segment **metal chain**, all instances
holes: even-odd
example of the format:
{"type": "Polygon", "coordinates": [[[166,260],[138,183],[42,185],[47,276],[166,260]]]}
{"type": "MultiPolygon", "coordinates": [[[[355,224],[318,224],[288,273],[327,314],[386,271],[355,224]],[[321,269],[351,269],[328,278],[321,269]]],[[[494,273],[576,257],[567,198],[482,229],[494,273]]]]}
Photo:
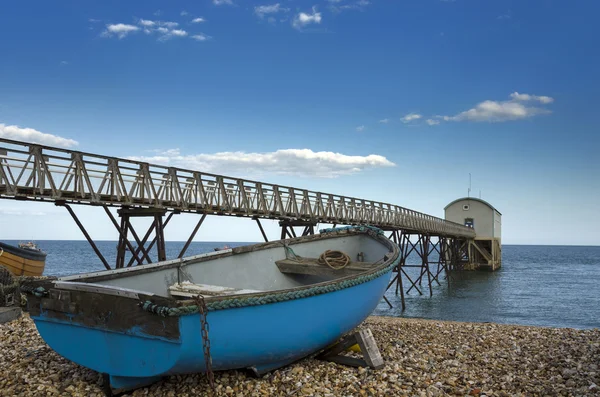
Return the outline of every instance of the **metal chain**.
{"type": "Polygon", "coordinates": [[[203,345],[203,351],[205,359],[206,371],[210,386],[213,394],[215,391],[214,375],[212,369],[212,358],[210,352],[210,342],[208,333],[209,331],[209,325],[206,318],[208,312],[204,298],[202,295],[196,295],[194,299],[199,309],[201,324],[201,330],[203,345]]]}

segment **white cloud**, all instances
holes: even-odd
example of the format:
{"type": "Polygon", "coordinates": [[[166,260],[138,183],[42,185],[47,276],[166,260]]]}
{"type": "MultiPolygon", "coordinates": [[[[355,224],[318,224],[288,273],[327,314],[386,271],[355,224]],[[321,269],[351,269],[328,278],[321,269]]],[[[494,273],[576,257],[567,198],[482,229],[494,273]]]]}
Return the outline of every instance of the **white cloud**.
{"type": "Polygon", "coordinates": [[[172,29],[180,25],[176,22],[169,22],[171,21],[164,22],[160,21],[157,23],[161,26],[164,26],[170,29],[172,29]]]}
{"type": "Polygon", "coordinates": [[[432,119],[428,119],[427,118],[426,123],[431,126],[440,124],[440,121],[432,119]]]}
{"type": "Polygon", "coordinates": [[[187,11],[183,10],[184,11],[181,11],[180,15],[183,16],[187,16],[189,13],[187,11]]]}
{"type": "Polygon", "coordinates": [[[103,36],[110,37],[116,35],[120,39],[124,38],[129,34],[140,30],[140,28],[136,26],[122,23],[116,24],[110,24],[106,25],[106,30],[102,34],[103,36]]]}
{"type": "Polygon", "coordinates": [[[322,20],[321,13],[317,12],[315,7],[312,8],[312,14],[309,14],[302,12],[296,15],[292,23],[295,28],[299,29],[309,24],[320,24],[322,20]]]}
{"type": "Polygon", "coordinates": [[[201,23],[205,22],[205,19],[201,17],[196,17],[198,18],[195,18],[190,22],[195,23],[201,23]]]}
{"type": "Polygon", "coordinates": [[[199,34],[193,35],[192,34],[191,38],[197,41],[206,41],[211,39],[211,36],[206,35],[202,33],[199,34]]]}
{"type": "Polygon", "coordinates": [[[359,132],[361,132],[365,130],[365,126],[363,125],[356,127],[356,131],[359,132]]]}
{"type": "Polygon", "coordinates": [[[213,4],[218,6],[221,5],[233,5],[233,1],[231,0],[213,0],[213,4]]]}
{"type": "Polygon", "coordinates": [[[157,23],[154,21],[150,20],[140,19],[138,23],[143,26],[146,27],[152,27],[157,23]]]}
{"type": "Polygon", "coordinates": [[[418,120],[422,118],[422,115],[415,113],[410,113],[401,118],[401,121],[404,123],[408,123],[412,121],[418,120]]]}
{"type": "Polygon", "coordinates": [[[31,128],[21,128],[15,125],[6,125],[0,122],[0,137],[2,138],[46,145],[51,146],[56,146],[68,148],[79,145],[77,141],[71,139],[65,138],[50,134],[41,132],[31,128]]]}
{"type": "Polygon", "coordinates": [[[158,40],[163,41],[165,41],[171,38],[176,37],[184,37],[188,35],[188,34],[185,30],[177,29],[169,30],[165,28],[160,28],[156,30],[159,30],[162,34],[163,35],[159,37],[158,40]]]}
{"type": "Polygon", "coordinates": [[[520,101],[538,101],[543,104],[548,104],[553,102],[555,100],[551,97],[545,96],[540,96],[525,94],[520,94],[517,92],[515,92],[509,95],[513,100],[520,101]]]}
{"type": "Polygon", "coordinates": [[[261,18],[262,18],[267,14],[272,14],[280,12],[288,12],[289,8],[282,7],[279,3],[275,3],[277,4],[267,5],[255,6],[254,9],[255,14],[261,18]]]}
{"type": "Polygon", "coordinates": [[[516,120],[532,117],[537,115],[550,113],[548,109],[527,106],[522,103],[528,101],[537,101],[543,104],[551,103],[554,99],[550,97],[515,93],[510,94],[511,100],[501,101],[486,100],[478,104],[473,108],[453,116],[442,116],[443,120],[448,121],[500,122],[516,120]]]}
{"type": "Polygon", "coordinates": [[[357,173],[369,169],[374,168],[395,166],[396,165],[381,155],[352,156],[325,151],[315,152],[309,149],[284,149],[265,153],[223,152],[211,154],[182,155],[178,149],[171,150],[158,153],[154,156],[133,156],[128,158],[134,160],[155,163],[200,171],[234,175],[247,174],[261,174],[265,173],[328,178],[357,173]]]}
{"type": "Polygon", "coordinates": [[[390,120],[387,118],[379,120],[379,124],[380,123],[386,124],[389,123],[390,120]]]}

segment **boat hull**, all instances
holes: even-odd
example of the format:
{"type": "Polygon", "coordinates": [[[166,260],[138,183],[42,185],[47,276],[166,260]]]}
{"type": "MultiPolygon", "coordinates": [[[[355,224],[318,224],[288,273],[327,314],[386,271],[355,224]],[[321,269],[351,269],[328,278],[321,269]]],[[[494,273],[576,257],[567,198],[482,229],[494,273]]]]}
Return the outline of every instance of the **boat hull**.
{"type": "Polygon", "coordinates": [[[15,276],[41,276],[44,270],[46,254],[42,253],[34,252],[2,243],[0,243],[0,266],[3,266],[15,276]]]}
{"type": "MultiPolygon", "coordinates": [[[[210,349],[213,371],[255,367],[259,369],[281,366],[298,360],[324,348],[361,323],[374,309],[383,295],[392,270],[379,277],[364,283],[330,293],[276,303],[215,311],[208,314],[210,349]]],[[[150,383],[158,377],[167,375],[202,372],[206,371],[202,340],[200,314],[195,314],[179,317],[180,338],[168,340],[149,336],[133,328],[124,333],[106,331],[57,321],[46,317],[43,311],[32,317],[40,334],[49,346],[65,358],[101,373],[110,374],[112,388],[131,388],[150,383]]]]}

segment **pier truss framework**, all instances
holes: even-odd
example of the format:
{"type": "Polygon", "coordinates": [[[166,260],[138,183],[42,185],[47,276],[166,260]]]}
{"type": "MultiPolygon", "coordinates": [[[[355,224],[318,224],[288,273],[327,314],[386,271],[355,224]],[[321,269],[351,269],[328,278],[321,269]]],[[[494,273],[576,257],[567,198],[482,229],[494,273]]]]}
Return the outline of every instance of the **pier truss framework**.
{"type": "Polygon", "coordinates": [[[260,219],[279,220],[282,239],[315,233],[318,224],[350,225],[372,225],[391,232],[390,237],[399,244],[406,256],[415,251],[421,259],[420,275],[413,281],[403,269],[413,265],[402,262],[396,270],[396,276],[391,283],[402,296],[404,307],[403,276],[410,284],[407,293],[415,290],[422,295],[422,283],[426,278],[430,293],[432,283],[440,283],[440,273],[460,268],[465,251],[466,242],[475,239],[474,229],[436,217],[392,204],[207,173],[179,168],[52,147],[0,138],[0,199],[50,202],[66,208],[106,268],[112,269],[77,216],[71,205],[76,204],[102,207],[119,234],[115,269],[152,262],[151,251],[156,245],[157,261],[166,260],[164,231],[173,215],[183,213],[196,213],[201,216],[178,256],[182,258],[207,215],[242,217],[255,220],[265,241],[268,241],[260,219]],[[130,218],[150,217],[153,221],[141,239],[130,218]],[[109,207],[116,207],[120,222],[110,212],[109,207]],[[434,263],[429,260],[435,253],[440,258],[434,263]]]}

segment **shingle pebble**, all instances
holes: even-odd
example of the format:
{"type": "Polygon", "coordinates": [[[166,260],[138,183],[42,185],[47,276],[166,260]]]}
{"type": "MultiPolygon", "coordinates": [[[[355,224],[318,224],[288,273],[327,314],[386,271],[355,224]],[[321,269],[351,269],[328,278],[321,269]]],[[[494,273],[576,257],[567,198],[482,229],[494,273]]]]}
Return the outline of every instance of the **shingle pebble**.
{"type": "MultiPolygon", "coordinates": [[[[565,396],[587,396],[600,395],[600,329],[583,330],[453,322],[384,317],[369,317],[361,326],[372,330],[386,364],[383,369],[354,368],[308,358],[257,379],[242,371],[215,372],[216,396],[432,396],[565,396]]],[[[26,313],[20,319],[0,326],[0,396],[103,396],[101,375],[64,359],[48,347],[40,337],[32,321],[26,313]]],[[[208,381],[203,374],[168,377],[148,387],[138,389],[125,396],[187,396],[208,395],[208,381]]]]}

